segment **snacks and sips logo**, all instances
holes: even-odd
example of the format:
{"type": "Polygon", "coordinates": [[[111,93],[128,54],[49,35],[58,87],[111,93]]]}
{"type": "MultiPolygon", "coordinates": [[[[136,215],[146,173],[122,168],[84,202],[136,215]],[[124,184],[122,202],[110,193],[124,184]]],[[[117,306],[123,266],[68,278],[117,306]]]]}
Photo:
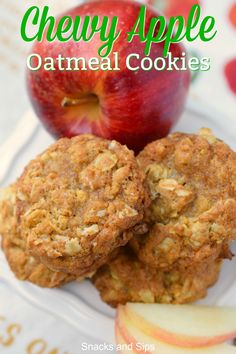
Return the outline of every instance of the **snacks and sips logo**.
{"type": "Polygon", "coordinates": [[[103,353],[105,352],[130,353],[146,353],[148,354],[153,352],[157,349],[155,345],[150,343],[150,344],[138,342],[136,343],[132,343],[126,344],[128,343],[116,344],[116,345],[104,343],[97,344],[93,344],[85,342],[83,342],[81,346],[81,350],[86,353],[87,352],[91,353],[92,352],[99,352],[103,353]]]}

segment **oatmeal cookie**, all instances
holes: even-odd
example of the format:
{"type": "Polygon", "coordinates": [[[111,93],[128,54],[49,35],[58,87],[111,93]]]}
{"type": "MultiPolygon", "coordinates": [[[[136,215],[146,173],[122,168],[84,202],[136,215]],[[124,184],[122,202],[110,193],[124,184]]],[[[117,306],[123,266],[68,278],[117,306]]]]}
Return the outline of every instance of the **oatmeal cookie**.
{"type": "Polygon", "coordinates": [[[4,200],[1,201],[0,206],[1,211],[0,218],[0,233],[2,236],[2,247],[9,264],[16,277],[21,280],[27,280],[42,287],[56,287],[75,279],[75,277],[66,273],[60,272],[56,272],[51,270],[41,263],[34,257],[29,255],[26,251],[26,243],[20,232],[20,225],[17,219],[15,203],[15,187],[13,186],[4,191],[4,200]]]}
{"type": "Polygon", "coordinates": [[[143,238],[138,235],[131,240],[132,246],[141,261],[151,266],[166,270],[180,267],[195,273],[196,266],[209,259],[230,258],[231,254],[228,246],[230,241],[236,238],[236,155],[226,144],[214,137],[209,129],[201,129],[198,135],[178,133],[172,134],[165,138],[149,144],[139,155],[137,159],[141,168],[145,173],[145,180],[148,187],[152,201],[145,215],[146,226],[148,230],[143,238]]]}
{"type": "Polygon", "coordinates": [[[129,302],[156,303],[179,304],[187,303],[195,301],[206,296],[208,287],[212,286],[217,281],[220,270],[220,262],[216,261],[209,263],[205,263],[195,270],[195,275],[190,275],[176,270],[164,271],[150,267],[139,261],[137,257],[128,246],[122,248],[116,258],[107,264],[101,267],[92,279],[94,284],[100,293],[101,297],[105,302],[114,307],[129,302]]]}
{"type": "Polygon", "coordinates": [[[133,153],[126,147],[114,141],[109,141],[90,135],[82,135],[71,139],[64,138],[59,140],[29,164],[22,175],[16,183],[16,211],[20,225],[20,229],[27,253],[34,257],[49,268],[61,272],[75,275],[77,277],[85,277],[89,275],[106,262],[111,252],[115,249],[126,244],[129,239],[129,233],[125,234],[124,231],[131,228],[143,218],[144,208],[149,200],[143,185],[143,176],[138,167],[133,153]]]}

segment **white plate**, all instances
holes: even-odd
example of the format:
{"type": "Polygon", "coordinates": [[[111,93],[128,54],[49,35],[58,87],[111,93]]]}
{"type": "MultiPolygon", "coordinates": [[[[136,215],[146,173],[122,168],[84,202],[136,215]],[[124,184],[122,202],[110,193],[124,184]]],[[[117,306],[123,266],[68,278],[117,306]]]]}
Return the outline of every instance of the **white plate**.
{"type": "MultiPolygon", "coordinates": [[[[88,280],[81,283],[74,282],[60,289],[42,289],[26,282],[21,282],[16,279],[10,271],[2,253],[0,255],[0,263],[1,275],[5,281],[16,289],[20,295],[32,303],[37,307],[61,317],[65,321],[77,328],[80,333],[87,336],[89,343],[104,342],[114,343],[114,321],[115,311],[101,301],[97,292],[88,280]]],[[[236,140],[235,123],[204,107],[197,103],[189,102],[186,112],[174,130],[189,132],[194,132],[203,126],[212,128],[215,134],[229,144],[232,148],[236,149],[236,140]]],[[[236,259],[230,262],[225,261],[219,282],[209,291],[208,297],[199,302],[205,304],[236,305],[236,259]]],[[[12,170],[6,182],[14,181],[21,172],[25,164],[38,153],[48,146],[53,140],[45,131],[41,126],[34,137],[14,161],[12,170]]],[[[233,248],[236,253],[236,243],[233,248]]]]}

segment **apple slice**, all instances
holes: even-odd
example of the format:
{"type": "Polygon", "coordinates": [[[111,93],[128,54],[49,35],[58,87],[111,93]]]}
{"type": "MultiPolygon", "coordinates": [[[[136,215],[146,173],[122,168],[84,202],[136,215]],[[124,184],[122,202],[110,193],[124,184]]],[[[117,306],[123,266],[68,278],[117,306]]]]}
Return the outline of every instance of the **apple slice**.
{"type": "Polygon", "coordinates": [[[149,304],[127,304],[123,309],[132,322],[143,332],[147,335],[170,344],[185,347],[201,347],[219,344],[236,337],[236,308],[207,307],[203,306],[177,305],[149,304]]]}
{"type": "Polygon", "coordinates": [[[125,340],[119,329],[117,325],[116,324],[115,331],[115,335],[116,339],[117,347],[116,349],[119,354],[134,354],[134,353],[131,348],[132,348],[132,344],[128,344],[125,340]]]}
{"type": "MultiPolygon", "coordinates": [[[[133,354],[200,354],[236,354],[236,347],[226,344],[217,345],[215,346],[195,348],[184,348],[177,346],[171,345],[155,338],[148,336],[137,328],[126,314],[123,308],[121,306],[118,311],[118,315],[116,321],[116,336],[117,344],[124,344],[124,341],[129,348],[132,348],[133,354]]],[[[121,351],[122,354],[128,354],[124,351],[121,351]]]]}

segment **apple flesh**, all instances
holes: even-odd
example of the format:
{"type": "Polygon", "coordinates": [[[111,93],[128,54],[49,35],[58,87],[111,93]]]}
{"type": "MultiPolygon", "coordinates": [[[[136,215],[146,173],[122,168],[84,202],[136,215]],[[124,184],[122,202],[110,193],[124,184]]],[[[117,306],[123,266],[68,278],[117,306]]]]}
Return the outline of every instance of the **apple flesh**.
{"type": "Polygon", "coordinates": [[[171,345],[163,341],[159,340],[155,337],[148,336],[137,328],[137,326],[128,318],[123,310],[119,308],[117,317],[116,322],[116,338],[117,344],[122,344],[122,348],[124,348],[124,351],[121,351],[121,354],[126,354],[124,343],[131,347],[134,354],[175,354],[236,354],[236,347],[230,345],[224,344],[211,346],[207,347],[193,348],[187,348],[171,345]],[[143,347],[143,350],[139,349],[143,347]]]}
{"type": "MultiPolygon", "coordinates": [[[[30,98],[35,111],[48,131],[56,137],[70,137],[85,133],[91,133],[109,139],[115,139],[137,152],[143,148],[149,142],[167,135],[172,127],[178,120],[184,108],[190,81],[189,71],[168,70],[158,71],[154,69],[147,71],[141,70],[133,71],[129,70],[126,65],[126,59],[129,54],[136,53],[140,58],[131,65],[138,65],[144,56],[144,45],[136,35],[132,43],[127,43],[127,32],[131,31],[138,17],[142,4],[126,0],[122,1],[94,1],[85,3],[65,13],[71,17],[80,16],[82,22],[86,15],[103,17],[108,16],[110,20],[115,14],[119,19],[119,27],[121,34],[114,44],[113,51],[118,53],[120,71],[89,70],[85,71],[45,71],[43,67],[36,71],[27,70],[27,85],[30,98]]],[[[43,60],[47,57],[57,58],[60,53],[64,57],[71,57],[98,58],[98,48],[103,44],[100,39],[99,33],[96,33],[90,42],[76,42],[72,40],[62,43],[56,42],[48,42],[45,38],[40,42],[36,42],[32,49],[32,53],[39,54],[43,60]]],[[[163,56],[163,43],[154,43],[149,57],[152,61],[163,56]]],[[[181,43],[171,45],[170,51],[173,57],[181,57],[185,50],[181,43]]],[[[153,9],[148,7],[146,14],[146,27],[148,28],[152,18],[160,15],[153,9]]],[[[109,58],[114,62],[114,53],[109,58]]],[[[32,59],[32,66],[36,65],[32,59]]]]}
{"type": "Polygon", "coordinates": [[[152,304],[148,305],[144,304],[129,304],[120,311],[125,312],[128,318],[143,332],[153,338],[157,338],[170,344],[185,347],[201,347],[219,344],[231,339],[236,338],[236,309],[232,308],[208,307],[202,306],[152,304]]]}

